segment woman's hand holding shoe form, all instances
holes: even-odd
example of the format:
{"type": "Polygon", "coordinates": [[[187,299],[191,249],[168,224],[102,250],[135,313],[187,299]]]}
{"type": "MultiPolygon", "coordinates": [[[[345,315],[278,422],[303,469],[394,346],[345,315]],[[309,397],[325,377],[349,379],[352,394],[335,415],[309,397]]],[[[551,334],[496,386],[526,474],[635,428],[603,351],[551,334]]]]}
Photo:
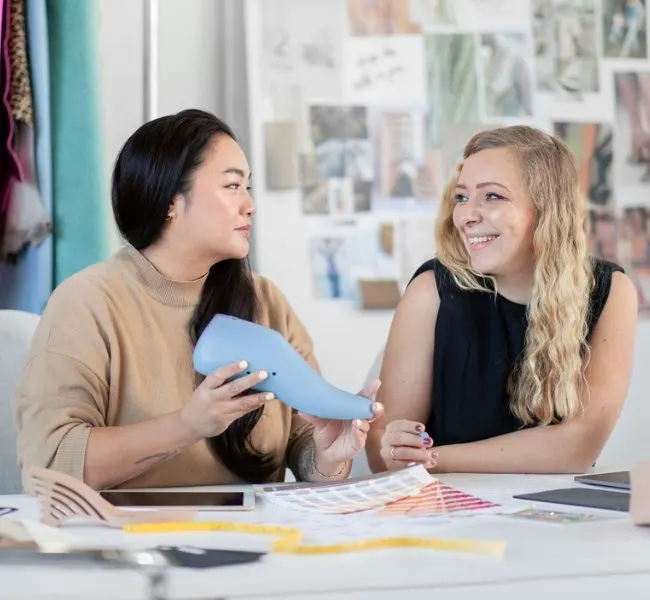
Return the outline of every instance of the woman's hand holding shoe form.
{"type": "MultiPolygon", "coordinates": [[[[314,426],[313,436],[315,455],[315,466],[318,474],[327,477],[338,476],[344,472],[346,464],[353,460],[356,456],[365,446],[370,424],[370,420],[360,420],[346,421],[323,419],[301,413],[302,417],[314,426]]],[[[375,380],[357,394],[370,399],[374,397],[380,385],[380,380],[375,380]]],[[[383,406],[379,403],[375,402],[372,407],[374,418],[378,418],[383,412],[383,406]]]]}
{"type": "Polygon", "coordinates": [[[222,367],[204,379],[202,383],[197,387],[189,401],[180,411],[180,416],[183,423],[198,440],[216,436],[224,432],[232,422],[250,412],[254,411],[268,401],[274,399],[274,395],[269,392],[246,392],[265,379],[269,375],[263,371],[254,372],[230,381],[229,379],[239,374],[247,367],[247,363],[243,361],[222,367]]]}
{"type": "Polygon", "coordinates": [[[381,439],[381,448],[380,453],[388,471],[401,470],[411,464],[421,464],[428,468],[434,468],[437,464],[438,454],[433,448],[434,441],[425,432],[425,428],[423,424],[407,420],[396,420],[388,423],[381,439]]]}

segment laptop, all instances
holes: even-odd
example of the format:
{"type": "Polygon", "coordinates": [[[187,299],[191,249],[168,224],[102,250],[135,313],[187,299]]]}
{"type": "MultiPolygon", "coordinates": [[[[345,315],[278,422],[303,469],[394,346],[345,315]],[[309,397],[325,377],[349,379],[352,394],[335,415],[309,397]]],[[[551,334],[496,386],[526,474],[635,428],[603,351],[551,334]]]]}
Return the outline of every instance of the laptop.
{"type": "Polygon", "coordinates": [[[586,474],[574,477],[574,480],[578,483],[582,483],[590,485],[611,488],[615,488],[623,490],[630,490],[630,476],[629,471],[617,471],[614,472],[586,474]]]}

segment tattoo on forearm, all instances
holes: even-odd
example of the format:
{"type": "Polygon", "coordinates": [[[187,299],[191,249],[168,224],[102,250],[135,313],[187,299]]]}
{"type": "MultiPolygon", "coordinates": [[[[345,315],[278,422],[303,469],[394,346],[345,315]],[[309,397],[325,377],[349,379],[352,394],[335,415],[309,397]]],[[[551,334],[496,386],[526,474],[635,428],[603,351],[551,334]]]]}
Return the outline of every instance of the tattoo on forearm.
{"type": "Polygon", "coordinates": [[[297,460],[298,479],[305,481],[309,480],[315,473],[316,467],[316,449],[313,440],[308,440],[303,446],[297,460]]]}
{"type": "Polygon", "coordinates": [[[180,453],[181,449],[176,449],[171,451],[165,452],[161,452],[157,453],[147,456],[141,458],[136,461],[136,465],[144,465],[146,462],[148,467],[158,464],[167,460],[180,453]]]}

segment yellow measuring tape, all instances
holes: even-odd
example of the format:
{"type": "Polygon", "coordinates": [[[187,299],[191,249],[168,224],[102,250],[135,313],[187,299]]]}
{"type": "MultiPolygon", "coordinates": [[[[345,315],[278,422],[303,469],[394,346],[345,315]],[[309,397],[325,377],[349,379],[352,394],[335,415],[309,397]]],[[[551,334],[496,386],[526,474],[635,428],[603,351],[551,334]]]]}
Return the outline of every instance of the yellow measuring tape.
{"type": "Polygon", "coordinates": [[[123,531],[132,534],[150,534],[196,532],[230,532],[277,536],[279,538],[272,544],[272,551],[279,553],[294,554],[328,554],[377,549],[414,547],[428,549],[478,554],[502,557],[506,552],[507,543],[499,541],[464,540],[406,537],[391,537],[322,545],[307,545],[302,543],[302,531],[296,528],[244,523],[220,522],[189,522],[187,523],[144,523],[123,525],[123,531]]]}

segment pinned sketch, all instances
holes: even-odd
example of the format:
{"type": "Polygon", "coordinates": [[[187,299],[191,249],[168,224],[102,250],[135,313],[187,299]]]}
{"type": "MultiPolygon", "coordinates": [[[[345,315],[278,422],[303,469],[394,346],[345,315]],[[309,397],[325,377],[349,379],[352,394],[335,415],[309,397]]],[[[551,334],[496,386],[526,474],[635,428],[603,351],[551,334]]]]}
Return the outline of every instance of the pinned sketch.
{"type": "Polygon", "coordinates": [[[371,38],[363,37],[350,39],[346,45],[345,70],[345,100],[352,104],[389,106],[395,104],[424,107],[425,103],[424,67],[423,56],[424,49],[422,36],[385,36],[371,38]]]}
{"type": "Polygon", "coordinates": [[[392,34],[415,34],[420,32],[419,26],[411,20],[409,6],[411,0],[348,0],[348,30],[351,36],[372,36],[392,34]]]}
{"type": "Polygon", "coordinates": [[[268,122],[264,124],[266,186],[268,190],[274,191],[294,189],[298,187],[299,181],[297,134],[297,129],[295,123],[289,122],[268,122]]]}
{"type": "Polygon", "coordinates": [[[290,85],[300,86],[310,95],[333,101],[340,100],[342,89],[340,73],[342,68],[342,50],[346,11],[345,0],[273,0],[261,2],[261,35],[260,52],[263,93],[270,94],[279,87],[290,85]]]}
{"type": "Polygon", "coordinates": [[[595,3],[591,0],[533,0],[534,14],[533,26],[536,76],[539,91],[551,92],[562,98],[574,100],[582,100],[585,93],[599,91],[595,3]]]}
{"type": "Polygon", "coordinates": [[[489,31],[518,29],[523,30],[528,29],[530,21],[529,5],[528,0],[411,0],[410,16],[413,21],[420,26],[424,32],[443,31],[451,28],[475,31],[489,31]]]}
{"type": "Polygon", "coordinates": [[[532,55],[527,36],[522,33],[508,33],[496,34],[490,33],[481,35],[482,80],[484,89],[485,107],[485,113],[487,117],[524,117],[533,115],[533,100],[532,77],[529,66],[532,62],[532,55]]]}
{"type": "MultiPolygon", "coordinates": [[[[615,128],[615,179],[619,185],[631,186],[647,185],[650,181],[650,72],[621,72],[615,74],[616,103],[615,128]]],[[[647,196],[647,188],[638,191],[643,194],[643,201],[647,196]]],[[[632,204],[643,203],[636,201],[636,195],[632,198],[628,195],[632,204]]]]}
{"type": "Polygon", "coordinates": [[[554,124],[554,134],[567,143],[575,155],[579,174],[581,191],[584,197],[590,204],[598,206],[609,206],[613,200],[612,164],[613,160],[613,138],[611,125],[604,123],[569,123],[563,122],[554,124]]]}
{"type": "Polygon", "coordinates": [[[478,106],[478,87],[476,65],[476,47],[474,35],[454,34],[426,35],[425,44],[426,78],[428,113],[427,134],[429,148],[439,148],[442,144],[442,124],[457,123],[471,123],[479,121],[478,106]]]}
{"type": "Polygon", "coordinates": [[[431,203],[436,199],[438,191],[437,172],[432,166],[429,153],[425,141],[425,116],[419,111],[401,112],[382,112],[378,114],[377,133],[379,191],[378,193],[377,208],[407,208],[415,202],[431,203]]]}
{"type": "Polygon", "coordinates": [[[410,0],[410,17],[413,22],[419,25],[423,32],[430,31],[449,26],[458,25],[458,13],[456,7],[458,0],[410,0]]]}
{"type": "Polygon", "coordinates": [[[634,58],[647,59],[646,0],[603,0],[602,15],[603,53],[606,58],[619,58],[623,59],[634,58]]]}

